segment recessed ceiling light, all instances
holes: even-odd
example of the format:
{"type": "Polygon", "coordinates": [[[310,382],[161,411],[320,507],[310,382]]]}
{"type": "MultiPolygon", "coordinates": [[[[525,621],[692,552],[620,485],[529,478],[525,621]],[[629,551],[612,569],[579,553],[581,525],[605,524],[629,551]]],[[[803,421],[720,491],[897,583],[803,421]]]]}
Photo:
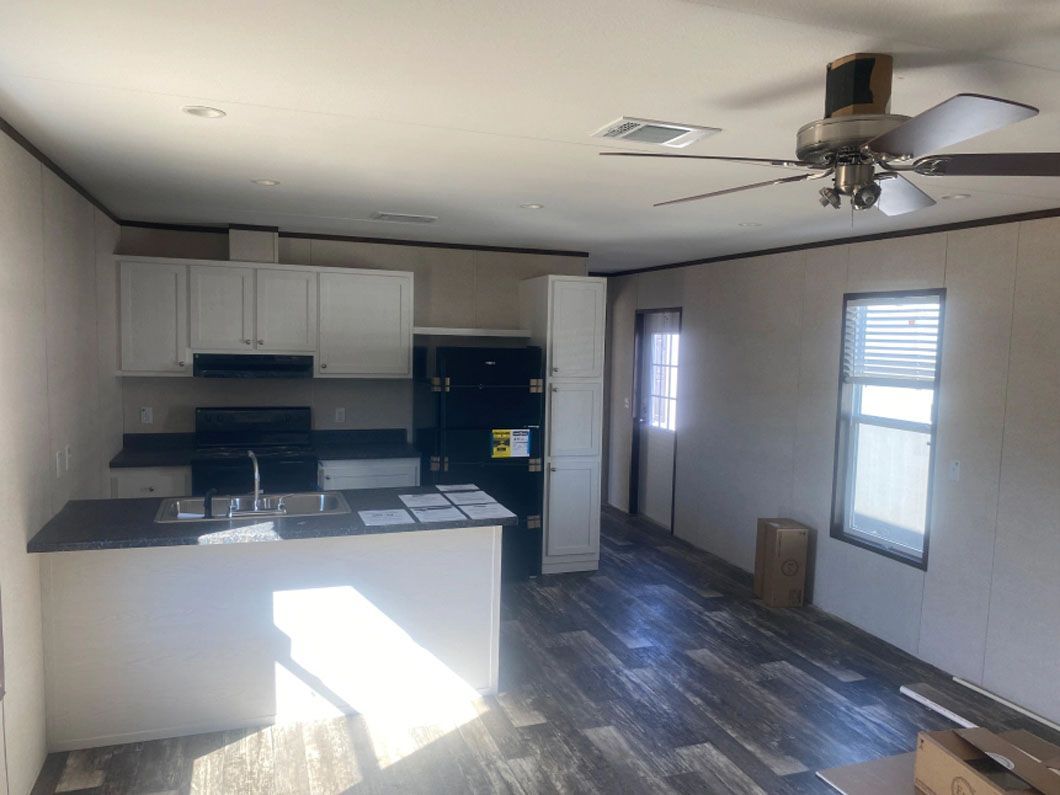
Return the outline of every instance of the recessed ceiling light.
{"type": "Polygon", "coordinates": [[[760,227],[763,225],[758,222],[742,222],[738,223],[738,227],[753,228],[760,227]]]}
{"type": "Polygon", "coordinates": [[[525,203],[518,205],[523,209],[539,210],[544,208],[544,205],[539,203],[525,203]]]}
{"type": "Polygon", "coordinates": [[[957,193],[953,194],[943,195],[941,198],[944,200],[962,200],[970,198],[972,194],[964,193],[957,193]]]}
{"type": "Polygon", "coordinates": [[[256,179],[251,181],[257,185],[268,187],[278,186],[280,183],[279,181],[272,179],[256,179]]]}
{"type": "Polygon", "coordinates": [[[183,112],[195,116],[203,118],[222,118],[227,115],[225,111],[214,107],[207,106],[189,105],[182,108],[183,112]]]}

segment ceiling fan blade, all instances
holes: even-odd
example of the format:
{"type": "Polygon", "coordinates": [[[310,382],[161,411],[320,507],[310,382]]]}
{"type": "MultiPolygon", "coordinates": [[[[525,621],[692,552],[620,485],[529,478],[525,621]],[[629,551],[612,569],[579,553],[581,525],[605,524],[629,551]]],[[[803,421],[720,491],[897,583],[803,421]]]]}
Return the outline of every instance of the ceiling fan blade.
{"type": "Polygon", "coordinates": [[[919,159],[914,164],[914,170],[919,174],[929,176],[1017,176],[1022,177],[1051,176],[1056,177],[1060,176],[1060,153],[1056,152],[1046,153],[1006,153],[962,154],[931,156],[919,159]]]}
{"type": "Polygon", "coordinates": [[[895,128],[867,142],[864,146],[876,153],[894,156],[923,156],[943,148],[1037,115],[1039,109],[1024,104],[977,94],[959,94],[912,118],[895,128]]]}
{"type": "Polygon", "coordinates": [[[917,211],[936,204],[934,199],[911,182],[900,175],[890,171],[894,176],[888,178],[880,179],[879,184],[881,193],[876,205],[880,211],[889,216],[895,216],[917,211]]]}
{"type": "Polygon", "coordinates": [[[687,155],[663,153],[635,152],[623,152],[614,151],[598,153],[602,156],[632,157],[706,160],[766,165],[791,168],[820,168],[810,163],[796,160],[783,159],[695,155],[687,155]]]}
{"type": "Polygon", "coordinates": [[[810,174],[802,174],[750,184],[733,188],[656,203],[652,206],[658,207],[693,201],[720,196],[752,189],[785,183],[802,181],[813,178],[818,175],[810,174]]]}

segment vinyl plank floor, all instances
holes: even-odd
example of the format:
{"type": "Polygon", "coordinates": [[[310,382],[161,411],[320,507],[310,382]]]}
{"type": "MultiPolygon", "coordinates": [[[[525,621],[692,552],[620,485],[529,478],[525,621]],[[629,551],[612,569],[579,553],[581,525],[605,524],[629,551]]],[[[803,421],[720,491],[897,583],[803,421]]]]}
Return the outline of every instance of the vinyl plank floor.
{"type": "Polygon", "coordinates": [[[915,683],[992,729],[1026,729],[1057,743],[1060,735],[953,683],[946,674],[835,618],[814,609],[772,610],[751,599],[750,575],[628,516],[604,511],[600,572],[556,576],[505,585],[502,598],[501,692],[476,704],[477,711],[458,726],[416,726],[388,734],[362,714],[297,725],[280,725],[52,754],[47,759],[32,795],[62,792],[329,795],[341,793],[738,793],[829,793],[814,770],[912,750],[917,730],[942,728],[952,724],[897,692],[900,685],[915,683]]]}

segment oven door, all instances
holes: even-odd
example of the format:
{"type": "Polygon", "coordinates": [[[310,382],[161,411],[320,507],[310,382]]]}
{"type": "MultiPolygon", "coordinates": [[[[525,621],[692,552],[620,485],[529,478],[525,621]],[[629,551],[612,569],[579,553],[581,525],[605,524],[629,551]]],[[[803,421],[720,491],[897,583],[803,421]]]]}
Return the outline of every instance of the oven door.
{"type": "MultiPolygon", "coordinates": [[[[209,490],[216,489],[218,494],[248,494],[253,492],[253,466],[249,459],[238,458],[214,460],[206,459],[192,461],[192,494],[203,495],[209,490]]],[[[262,492],[271,494],[313,491],[317,490],[317,479],[318,461],[311,457],[271,458],[259,456],[259,467],[262,492]]]]}

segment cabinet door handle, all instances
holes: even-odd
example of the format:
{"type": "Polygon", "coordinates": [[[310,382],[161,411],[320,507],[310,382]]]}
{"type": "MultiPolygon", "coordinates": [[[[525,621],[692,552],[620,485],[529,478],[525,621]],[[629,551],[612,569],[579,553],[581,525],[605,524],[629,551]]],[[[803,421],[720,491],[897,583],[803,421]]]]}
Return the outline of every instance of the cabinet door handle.
{"type": "Polygon", "coordinates": [[[262,339],[258,339],[257,342],[258,345],[264,345],[264,340],[262,339]]]}
{"type": "Polygon", "coordinates": [[[185,367],[185,362],[183,361],[178,361],[177,363],[179,367],[185,367]]]}
{"type": "Polygon", "coordinates": [[[320,365],[321,369],[327,369],[327,366],[329,366],[325,363],[323,363],[320,365]]]}
{"type": "Polygon", "coordinates": [[[557,468],[553,466],[550,466],[550,472],[554,472],[553,473],[557,471],[557,468]]]}
{"type": "Polygon", "coordinates": [[[553,373],[557,373],[559,372],[559,368],[554,366],[550,369],[553,373]]]}
{"type": "Polygon", "coordinates": [[[559,389],[557,386],[553,385],[552,387],[551,385],[551,392],[555,392],[554,393],[559,391],[559,389]]]}
{"type": "Polygon", "coordinates": [[[249,345],[248,346],[252,344],[252,340],[250,339],[244,339],[243,342],[245,345],[249,345]]]}
{"type": "Polygon", "coordinates": [[[148,486],[144,488],[144,492],[145,491],[149,493],[153,493],[155,490],[155,488],[151,486],[148,486]]]}

